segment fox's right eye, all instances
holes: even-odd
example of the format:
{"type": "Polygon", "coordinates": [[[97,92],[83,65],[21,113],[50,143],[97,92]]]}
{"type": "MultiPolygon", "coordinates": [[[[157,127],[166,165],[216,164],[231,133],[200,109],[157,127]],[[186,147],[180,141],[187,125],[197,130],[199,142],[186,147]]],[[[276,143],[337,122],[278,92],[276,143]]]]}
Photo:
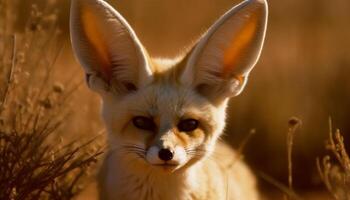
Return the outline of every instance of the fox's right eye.
{"type": "Polygon", "coordinates": [[[132,121],[134,126],[140,129],[145,130],[152,131],[154,130],[156,126],[153,120],[153,119],[146,117],[141,116],[137,116],[132,119],[132,121]]]}

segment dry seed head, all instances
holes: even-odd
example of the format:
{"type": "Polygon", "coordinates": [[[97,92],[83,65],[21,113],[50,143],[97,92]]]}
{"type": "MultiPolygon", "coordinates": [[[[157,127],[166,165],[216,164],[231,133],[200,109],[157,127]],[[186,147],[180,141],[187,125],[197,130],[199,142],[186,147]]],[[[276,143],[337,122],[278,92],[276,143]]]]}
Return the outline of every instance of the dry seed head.
{"type": "Polygon", "coordinates": [[[15,187],[14,188],[13,187],[11,191],[11,195],[10,199],[16,199],[17,195],[17,191],[15,187]]]}
{"type": "Polygon", "coordinates": [[[295,127],[301,125],[301,120],[299,118],[295,117],[291,117],[288,122],[289,127],[295,127]]]}
{"type": "Polygon", "coordinates": [[[51,109],[53,106],[52,102],[49,98],[45,98],[47,99],[42,100],[39,102],[41,106],[45,108],[46,109],[51,109]]]}
{"type": "Polygon", "coordinates": [[[62,144],[63,142],[64,141],[62,136],[60,136],[59,139],[59,144],[62,144]]]}
{"type": "Polygon", "coordinates": [[[39,24],[35,23],[37,22],[32,22],[29,26],[29,30],[33,32],[37,31],[39,28],[39,24]]]}
{"type": "Polygon", "coordinates": [[[30,73],[27,71],[25,71],[24,74],[25,77],[30,77],[30,73]]]}
{"type": "Polygon", "coordinates": [[[83,185],[79,184],[77,187],[78,190],[81,190],[85,187],[83,185]]]}
{"type": "Polygon", "coordinates": [[[23,64],[25,61],[25,53],[23,52],[19,52],[18,51],[17,56],[16,60],[17,58],[16,62],[20,64],[23,64]]]}
{"type": "Polygon", "coordinates": [[[36,4],[32,4],[31,15],[35,17],[39,17],[42,16],[43,13],[39,11],[38,6],[36,4]]]}
{"type": "Polygon", "coordinates": [[[53,91],[60,94],[64,92],[64,87],[61,83],[57,82],[53,85],[53,91]]]}
{"type": "Polygon", "coordinates": [[[330,169],[331,168],[330,157],[331,156],[326,155],[328,156],[325,156],[323,161],[324,163],[324,165],[326,169],[330,169]]]}
{"type": "Polygon", "coordinates": [[[16,69],[15,67],[14,74],[20,74],[22,72],[22,68],[18,67],[16,69]]]}
{"type": "Polygon", "coordinates": [[[54,0],[49,0],[46,2],[50,5],[53,5],[58,1],[54,0]]]}
{"type": "Polygon", "coordinates": [[[55,22],[57,19],[57,11],[54,11],[53,14],[48,15],[44,17],[44,21],[50,23],[51,22],[55,22]]]}
{"type": "Polygon", "coordinates": [[[14,75],[13,82],[11,82],[15,85],[18,85],[19,81],[19,80],[17,75],[14,75]]]}
{"type": "Polygon", "coordinates": [[[55,161],[55,156],[52,152],[51,157],[51,161],[55,161]]]}
{"type": "MultiPolygon", "coordinates": [[[[33,102],[32,98],[28,97],[27,97],[25,101],[25,104],[27,105],[27,109],[29,107],[32,107],[33,103],[33,102]]],[[[29,108],[28,110],[30,110],[29,108]]]]}
{"type": "Polygon", "coordinates": [[[333,165],[335,166],[332,166],[330,173],[332,179],[336,181],[341,181],[342,179],[342,175],[340,169],[338,165],[333,165]]]}

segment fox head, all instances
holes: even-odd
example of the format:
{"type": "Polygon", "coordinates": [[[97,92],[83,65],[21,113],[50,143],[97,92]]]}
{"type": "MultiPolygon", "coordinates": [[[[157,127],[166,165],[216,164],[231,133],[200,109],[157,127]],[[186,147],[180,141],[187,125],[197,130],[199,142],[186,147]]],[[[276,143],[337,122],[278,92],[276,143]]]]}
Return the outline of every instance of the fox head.
{"type": "Polygon", "coordinates": [[[230,10],[217,20],[189,51],[180,59],[152,59],[147,53],[133,30],[124,18],[114,9],[102,0],[72,0],[70,23],[71,37],[74,52],[84,69],[88,86],[100,95],[102,100],[102,114],[109,136],[110,147],[126,160],[135,162],[137,166],[148,166],[152,168],[167,168],[173,171],[191,166],[199,160],[211,154],[217,141],[223,130],[225,123],[225,111],[229,98],[239,95],[246,84],[249,73],[257,62],[264,42],[267,20],[267,5],[265,0],[247,0],[230,10]]]}

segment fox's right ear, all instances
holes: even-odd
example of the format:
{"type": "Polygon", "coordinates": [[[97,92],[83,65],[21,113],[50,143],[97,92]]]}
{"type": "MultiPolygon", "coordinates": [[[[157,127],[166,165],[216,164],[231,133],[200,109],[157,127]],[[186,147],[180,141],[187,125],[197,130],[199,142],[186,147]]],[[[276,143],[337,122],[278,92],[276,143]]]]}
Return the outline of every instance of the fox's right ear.
{"type": "Polygon", "coordinates": [[[135,90],[147,83],[151,77],[151,71],[148,64],[146,53],[134,32],[123,17],[112,7],[102,0],[71,0],[70,25],[71,40],[74,53],[84,68],[86,75],[89,87],[101,94],[112,92],[119,94],[135,90]]]}

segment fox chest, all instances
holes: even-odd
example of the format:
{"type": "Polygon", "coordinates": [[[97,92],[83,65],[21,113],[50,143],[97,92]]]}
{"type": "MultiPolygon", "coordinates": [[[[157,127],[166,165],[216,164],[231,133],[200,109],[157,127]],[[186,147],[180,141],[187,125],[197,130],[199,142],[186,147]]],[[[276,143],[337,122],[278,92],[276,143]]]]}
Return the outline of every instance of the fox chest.
{"type": "Polygon", "coordinates": [[[189,186],[182,183],[171,182],[173,181],[165,179],[161,180],[156,180],[151,177],[138,177],[130,175],[128,176],[117,176],[113,173],[110,173],[106,180],[106,189],[108,200],[141,200],[139,199],[148,200],[196,200],[205,199],[204,197],[198,194],[189,186]]]}
{"type": "MultiPolygon", "coordinates": [[[[102,167],[103,172],[99,174],[104,176],[100,182],[100,199],[113,200],[185,200],[194,200],[215,199],[217,198],[207,198],[209,197],[207,192],[199,191],[185,180],[181,178],[175,177],[158,177],[151,174],[138,175],[118,169],[117,165],[113,167],[109,166],[110,167],[102,167]]],[[[103,164],[107,164],[106,162],[103,164]]]]}

